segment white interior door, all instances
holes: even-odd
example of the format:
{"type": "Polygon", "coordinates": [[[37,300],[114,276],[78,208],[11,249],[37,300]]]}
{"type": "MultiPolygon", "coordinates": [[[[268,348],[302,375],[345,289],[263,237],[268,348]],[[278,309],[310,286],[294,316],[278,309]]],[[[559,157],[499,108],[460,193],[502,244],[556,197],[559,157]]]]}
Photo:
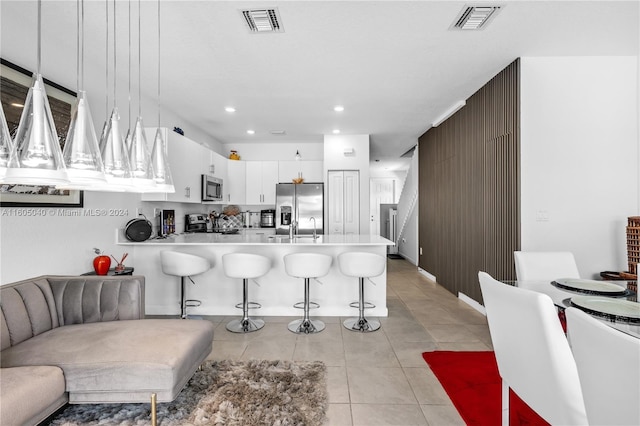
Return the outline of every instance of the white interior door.
{"type": "Polygon", "coordinates": [[[328,200],[327,206],[328,212],[328,224],[326,232],[330,234],[359,234],[359,171],[344,171],[340,170],[338,171],[329,171],[327,188],[328,200]]]}
{"type": "Polygon", "coordinates": [[[380,235],[380,204],[390,204],[394,203],[395,197],[395,179],[391,178],[370,178],[370,235],[380,235]]]}

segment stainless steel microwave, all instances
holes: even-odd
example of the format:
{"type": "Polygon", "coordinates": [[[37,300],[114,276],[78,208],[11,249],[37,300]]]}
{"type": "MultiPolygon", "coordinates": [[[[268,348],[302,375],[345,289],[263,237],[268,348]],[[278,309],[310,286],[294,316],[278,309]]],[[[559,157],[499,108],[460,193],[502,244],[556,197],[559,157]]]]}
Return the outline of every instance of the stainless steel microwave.
{"type": "Polygon", "coordinates": [[[209,175],[203,174],[201,179],[202,183],[201,185],[202,189],[202,201],[223,201],[223,180],[209,175]]]}

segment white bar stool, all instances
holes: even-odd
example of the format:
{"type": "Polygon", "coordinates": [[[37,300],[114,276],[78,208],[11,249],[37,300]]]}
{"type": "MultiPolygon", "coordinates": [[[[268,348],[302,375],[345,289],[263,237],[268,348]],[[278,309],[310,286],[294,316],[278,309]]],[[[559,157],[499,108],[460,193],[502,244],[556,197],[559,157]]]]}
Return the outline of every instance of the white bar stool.
{"type": "Polygon", "coordinates": [[[345,252],[338,256],[339,267],[342,273],[347,276],[359,278],[359,301],[350,304],[350,306],[359,308],[359,316],[356,318],[349,318],[342,323],[346,328],[352,331],[371,332],[378,330],[381,326],[379,320],[367,320],[364,315],[365,308],[372,308],[376,306],[364,301],[364,279],[381,275],[384,271],[386,264],[386,259],[381,256],[372,253],[362,252],[345,252]]]}
{"type": "Polygon", "coordinates": [[[200,274],[210,269],[211,265],[208,260],[200,256],[181,252],[164,250],[160,252],[161,266],[163,273],[174,276],[181,277],[181,319],[187,319],[187,307],[196,307],[201,305],[201,301],[193,299],[186,299],[186,284],[185,277],[195,284],[191,276],[200,274]]]}
{"type": "Polygon", "coordinates": [[[264,327],[265,323],[260,319],[250,319],[248,313],[248,309],[257,309],[262,306],[257,303],[248,301],[248,279],[254,279],[264,275],[268,272],[271,266],[271,262],[269,258],[257,254],[241,253],[230,253],[222,256],[223,267],[226,275],[231,278],[242,278],[243,282],[243,302],[235,306],[243,310],[243,318],[230,321],[226,327],[230,332],[239,333],[244,333],[256,331],[264,327]]]}
{"type": "Polygon", "coordinates": [[[303,319],[293,321],[288,325],[288,329],[293,332],[299,334],[308,334],[321,332],[325,328],[325,324],[319,320],[311,320],[309,317],[309,310],[312,303],[317,307],[316,303],[310,302],[309,295],[309,282],[310,278],[318,278],[327,275],[330,269],[332,261],[332,257],[328,255],[316,253],[293,253],[284,256],[285,270],[288,275],[299,278],[304,278],[304,302],[301,303],[304,310],[304,315],[303,319]]]}

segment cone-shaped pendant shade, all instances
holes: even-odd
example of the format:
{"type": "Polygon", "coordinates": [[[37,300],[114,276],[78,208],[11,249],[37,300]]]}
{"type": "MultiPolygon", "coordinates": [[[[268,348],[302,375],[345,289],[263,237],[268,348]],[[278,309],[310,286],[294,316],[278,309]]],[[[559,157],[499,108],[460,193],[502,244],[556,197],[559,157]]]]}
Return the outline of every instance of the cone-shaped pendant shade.
{"type": "Polygon", "coordinates": [[[123,140],[120,128],[120,117],[117,107],[114,107],[110,116],[106,123],[103,138],[100,144],[102,157],[105,169],[105,175],[108,183],[113,186],[114,190],[125,190],[132,189],[130,166],[128,151],[123,140]]]}
{"type": "Polygon", "coordinates": [[[162,129],[158,128],[155,134],[151,157],[154,174],[154,179],[157,189],[161,192],[174,193],[175,191],[167,157],[167,151],[162,129]]]}
{"type": "Polygon", "coordinates": [[[2,106],[0,103],[0,183],[1,183],[5,175],[13,145],[13,141],[9,132],[7,123],[2,106]]]}
{"type": "Polygon", "coordinates": [[[70,182],[70,186],[76,187],[83,186],[83,189],[92,189],[90,185],[104,185],[106,181],[104,173],[104,168],[99,149],[94,126],[86,94],[87,93],[79,90],[63,152],[63,157],[67,171],[67,175],[70,182]]]}
{"type": "Polygon", "coordinates": [[[145,131],[141,117],[138,117],[133,131],[129,155],[131,173],[133,184],[139,190],[143,191],[147,188],[155,186],[153,169],[150,158],[145,131]]]}
{"type": "Polygon", "coordinates": [[[43,80],[41,74],[34,74],[32,84],[28,92],[13,146],[4,182],[37,185],[51,185],[68,183],[66,171],[58,138],[47,97],[45,92],[43,80]]]}

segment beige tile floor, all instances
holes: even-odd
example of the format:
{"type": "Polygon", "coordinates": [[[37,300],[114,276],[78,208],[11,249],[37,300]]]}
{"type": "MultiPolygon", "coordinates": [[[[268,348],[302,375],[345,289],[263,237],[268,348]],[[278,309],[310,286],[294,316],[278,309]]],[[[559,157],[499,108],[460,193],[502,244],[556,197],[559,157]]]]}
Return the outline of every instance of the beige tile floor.
{"type": "Polygon", "coordinates": [[[327,329],[316,335],[297,335],[287,330],[287,323],[293,319],[289,317],[265,317],[266,325],[261,331],[242,335],[228,332],[224,326],[232,317],[207,317],[215,326],[213,350],[210,359],[252,359],[320,360],[326,364],[328,372],[329,411],[327,425],[465,425],[448,397],[422,357],[422,352],[437,350],[491,350],[491,342],[485,317],[462,302],[441,286],[419,274],[416,267],[405,260],[388,260],[388,282],[387,299],[389,314],[387,318],[381,318],[382,327],[378,332],[364,334],[351,332],[340,324],[344,318],[324,317],[327,329]]]}

